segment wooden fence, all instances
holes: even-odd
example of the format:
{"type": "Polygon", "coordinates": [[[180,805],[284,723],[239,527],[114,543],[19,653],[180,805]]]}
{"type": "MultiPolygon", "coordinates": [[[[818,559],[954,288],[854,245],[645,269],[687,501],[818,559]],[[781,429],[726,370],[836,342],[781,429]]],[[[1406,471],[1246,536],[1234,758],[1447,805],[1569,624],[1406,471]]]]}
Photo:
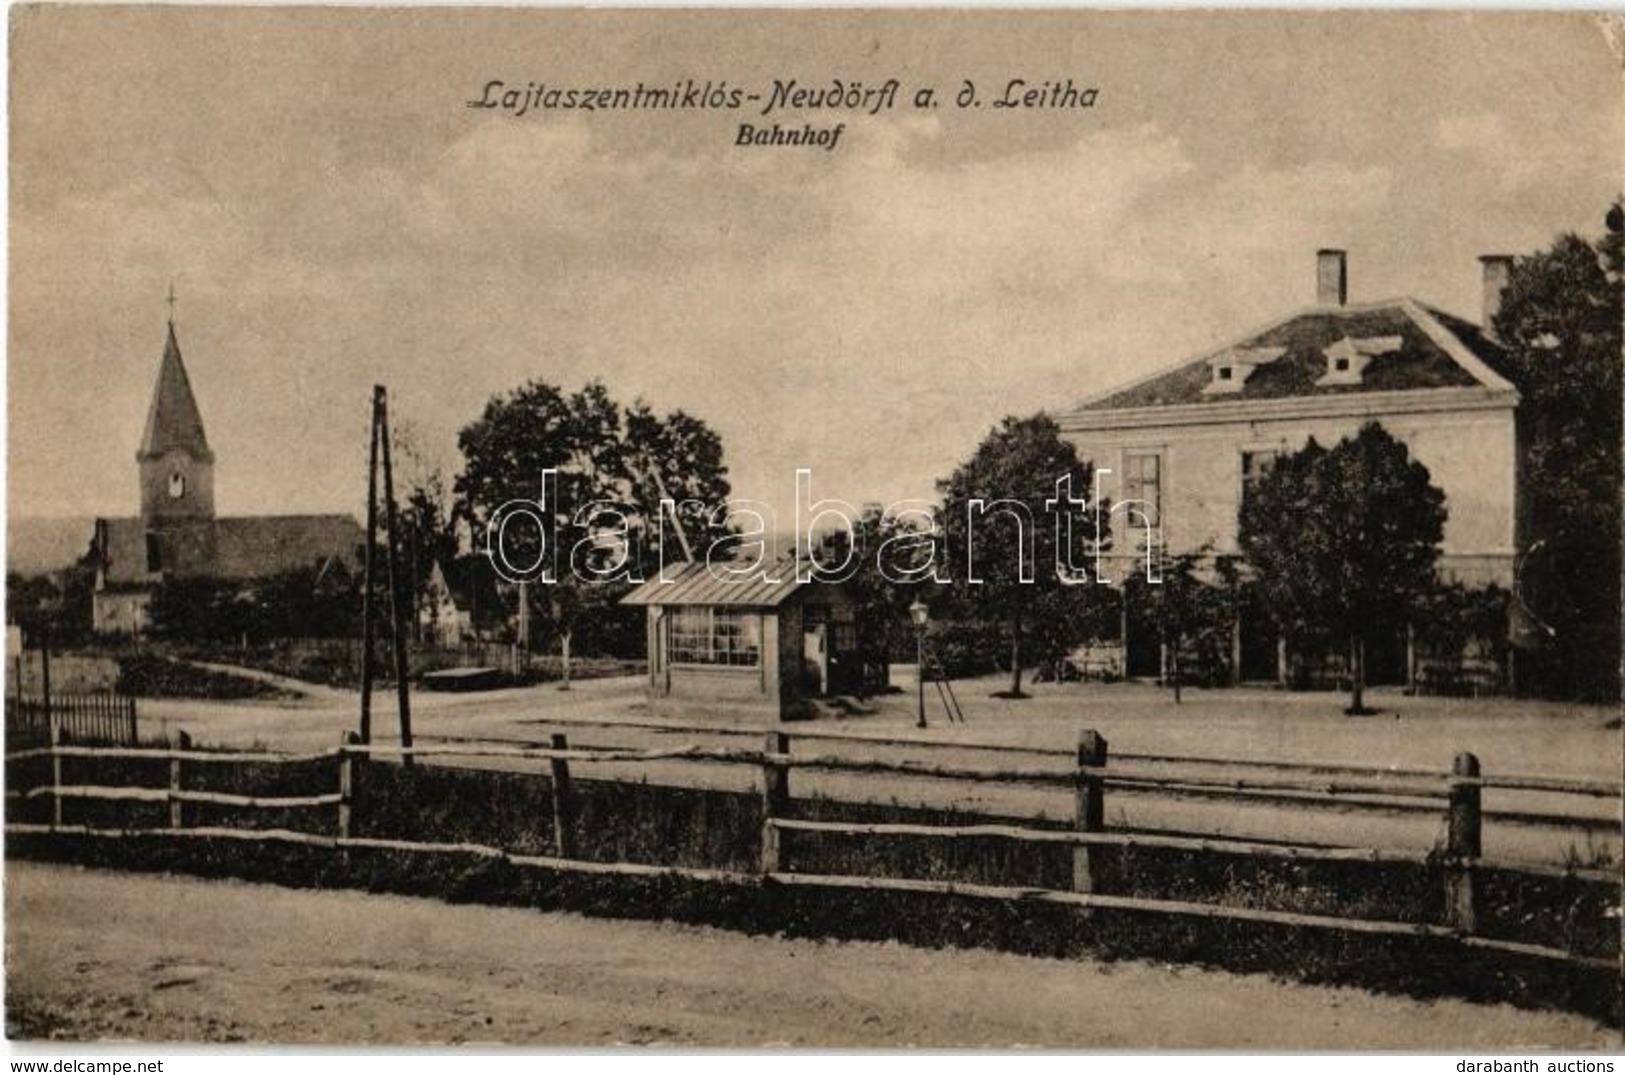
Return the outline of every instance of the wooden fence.
{"type": "Polygon", "coordinates": [[[7,697],[6,702],[6,735],[13,744],[48,742],[54,740],[82,744],[133,745],[138,741],[136,700],[133,696],[111,692],[90,694],[52,694],[46,697],[7,697]]]}
{"type": "MultiPolygon", "coordinates": [[[[1107,741],[1095,731],[1083,730],[1065,768],[982,768],[793,752],[792,733],[773,729],[759,749],[682,745],[657,750],[571,745],[562,731],[535,745],[443,740],[414,745],[362,744],[349,732],[335,749],[301,754],[197,751],[182,736],[166,747],[94,747],[57,742],[7,755],[7,761],[50,758],[50,782],[6,795],[15,800],[49,799],[52,807],[50,823],[7,823],[9,835],[66,834],[111,838],[176,837],[288,842],[342,852],[352,849],[483,856],[519,866],[598,875],[675,876],[697,881],[951,895],[973,899],[1018,900],[1190,918],[1230,920],[1373,935],[1451,938],[1465,946],[1595,968],[1615,968],[1616,960],[1479,933],[1475,876],[1488,868],[1536,877],[1563,877],[1618,885],[1619,869],[1492,861],[1483,858],[1483,789],[1497,788],[1586,797],[1621,796],[1619,784],[1545,777],[1485,776],[1474,754],[1459,754],[1449,772],[1383,770],[1227,759],[1176,759],[1188,762],[1287,770],[1287,774],[1234,780],[1158,773],[1149,763],[1177,760],[1147,755],[1110,756],[1107,741]],[[580,834],[572,787],[572,765],[660,762],[748,765],[760,773],[760,841],[753,873],[576,858],[580,834]],[[1157,848],[1267,860],[1426,864],[1439,866],[1446,923],[1438,925],[1113,894],[1107,890],[1097,857],[1104,848],[1157,848]],[[405,758],[544,762],[550,777],[554,855],[522,855],[489,845],[359,837],[352,830],[358,760],[405,758]],[[1360,804],[1381,796],[1431,804],[1446,834],[1443,848],[1432,850],[1322,846],[1105,829],[1107,791],[1149,787],[1266,795],[1308,792],[1360,804]],[[792,774],[796,769],[896,774],[973,783],[1033,783],[1071,790],[1074,804],[1070,827],[1059,829],[1012,824],[911,824],[805,820],[791,816],[792,774]],[[781,846],[784,833],[817,833],[827,839],[928,838],[944,840],[989,839],[1071,847],[1070,885],[1064,888],[1017,887],[883,876],[808,874],[789,869],[781,846]],[[335,758],[337,777],[332,792],[298,796],[261,796],[188,789],[185,778],[188,767],[241,763],[299,763],[335,758]],[[325,831],[186,825],[187,803],[250,809],[332,811],[325,831]],[[111,829],[63,824],[63,802],[76,799],[169,803],[168,827],[111,829]],[[165,759],[170,777],[166,788],[64,783],[62,761],[70,759],[165,759]]],[[[793,733],[796,740],[838,739],[965,748],[968,744],[811,731],[793,733]]],[[[981,744],[977,748],[1055,755],[1055,751],[981,744]]]]}

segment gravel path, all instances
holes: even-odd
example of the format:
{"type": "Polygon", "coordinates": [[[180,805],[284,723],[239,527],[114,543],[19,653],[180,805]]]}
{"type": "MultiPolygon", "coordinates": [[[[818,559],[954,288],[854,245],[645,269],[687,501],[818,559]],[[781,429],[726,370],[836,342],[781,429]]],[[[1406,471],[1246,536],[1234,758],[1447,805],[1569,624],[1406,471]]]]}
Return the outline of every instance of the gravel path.
{"type": "Polygon", "coordinates": [[[442,1043],[874,1046],[1030,1045],[1093,1048],[1388,1049],[1614,1048],[1616,1035],[1579,1016],[1446,1001],[1427,1002],[1148,963],[1077,963],[988,952],[938,952],[875,944],[761,938],[671,924],[615,921],[350,892],[325,892],[14,862],[6,866],[6,976],[9,1032],[12,1036],[299,1043],[442,1043]]]}

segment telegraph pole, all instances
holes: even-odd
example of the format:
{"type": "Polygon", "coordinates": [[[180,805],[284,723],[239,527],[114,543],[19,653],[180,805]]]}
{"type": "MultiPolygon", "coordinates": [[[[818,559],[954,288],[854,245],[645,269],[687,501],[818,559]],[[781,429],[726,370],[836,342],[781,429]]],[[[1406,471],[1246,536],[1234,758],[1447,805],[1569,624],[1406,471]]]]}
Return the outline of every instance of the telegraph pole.
{"type": "MultiPolygon", "coordinates": [[[[382,454],[387,540],[389,600],[401,746],[406,749],[412,746],[409,691],[407,641],[399,592],[399,562],[398,519],[393,491],[392,469],[386,393],[383,386],[375,386],[375,404],[382,454]]],[[[414,763],[413,755],[403,754],[403,766],[410,768],[414,763]]]]}
{"type": "Polygon", "coordinates": [[[375,386],[372,401],[366,513],[366,539],[363,552],[362,633],[362,658],[359,723],[359,739],[362,744],[371,744],[371,699],[373,683],[374,633],[372,599],[374,576],[374,550],[377,534],[377,476],[379,447],[380,409],[384,390],[382,386],[375,386]]]}

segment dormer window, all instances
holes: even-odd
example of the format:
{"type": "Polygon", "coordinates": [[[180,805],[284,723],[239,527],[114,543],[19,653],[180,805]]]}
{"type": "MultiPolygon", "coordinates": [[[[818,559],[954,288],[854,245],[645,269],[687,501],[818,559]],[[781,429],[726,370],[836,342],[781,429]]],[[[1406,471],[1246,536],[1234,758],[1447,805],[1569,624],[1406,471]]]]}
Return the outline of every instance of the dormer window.
{"type": "Polygon", "coordinates": [[[1238,393],[1260,365],[1266,365],[1280,358],[1287,350],[1283,347],[1265,348],[1233,348],[1212,356],[1209,360],[1212,370],[1212,381],[1203,389],[1206,394],[1238,393]]]}
{"type": "Polygon", "coordinates": [[[1345,335],[1322,350],[1327,363],[1326,372],[1316,383],[1320,386],[1358,385],[1362,383],[1365,371],[1374,358],[1400,349],[1403,345],[1403,339],[1397,336],[1355,339],[1345,335]]]}

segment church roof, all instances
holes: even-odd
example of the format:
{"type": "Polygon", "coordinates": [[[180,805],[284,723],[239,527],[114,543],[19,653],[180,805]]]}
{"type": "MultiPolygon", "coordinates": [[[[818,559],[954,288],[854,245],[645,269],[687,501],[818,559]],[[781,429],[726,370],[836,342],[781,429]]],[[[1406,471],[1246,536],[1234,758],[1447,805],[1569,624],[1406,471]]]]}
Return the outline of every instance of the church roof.
{"type": "Polygon", "coordinates": [[[174,323],[170,322],[164,351],[137,459],[158,457],[176,450],[184,451],[197,459],[208,461],[214,458],[206,439],[201,414],[190,384],[175,334],[174,323]]]}
{"type": "Polygon", "coordinates": [[[1496,368],[1505,365],[1502,351],[1476,326],[1410,298],[1361,305],[1315,307],[1250,333],[1241,340],[1081,403],[1074,413],[1308,396],[1328,396],[1455,387],[1508,391],[1514,387],[1496,368]],[[1360,376],[1344,378],[1327,377],[1329,355],[1360,354],[1360,376]],[[1241,373],[1239,385],[1219,395],[1213,391],[1214,367],[1234,364],[1241,373]]]}
{"type": "MultiPolygon", "coordinates": [[[[161,560],[166,574],[246,580],[304,567],[322,567],[333,561],[353,569],[366,540],[363,531],[353,518],[344,514],[227,517],[166,525],[160,530],[161,560]]],[[[102,553],[108,585],[146,584],[156,580],[147,570],[147,527],[139,516],[99,520],[105,531],[102,553]]]]}

